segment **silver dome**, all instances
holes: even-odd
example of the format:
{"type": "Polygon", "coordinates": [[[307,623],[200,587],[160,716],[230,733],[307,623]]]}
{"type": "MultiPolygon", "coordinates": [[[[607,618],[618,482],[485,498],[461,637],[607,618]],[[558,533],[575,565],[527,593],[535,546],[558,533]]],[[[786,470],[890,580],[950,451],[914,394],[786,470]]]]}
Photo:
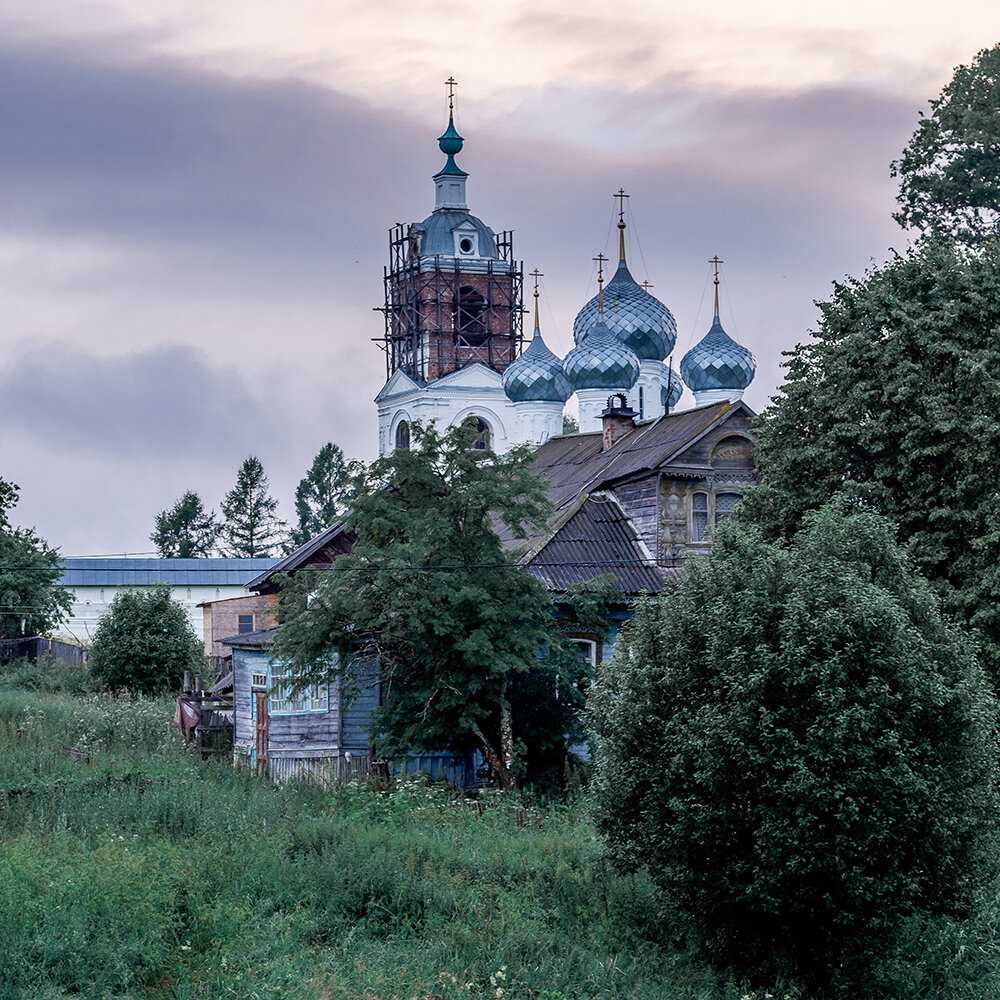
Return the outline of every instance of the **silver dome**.
{"type": "Polygon", "coordinates": [[[717,313],[711,328],[704,338],[687,352],[681,362],[680,369],[684,381],[693,392],[716,390],[744,390],[753,380],[757,362],[751,351],[734,341],[723,329],[717,313]]]}
{"type": "Polygon", "coordinates": [[[508,398],[515,402],[541,401],[565,402],[573,391],[564,372],[562,362],[545,344],[538,326],[536,326],[530,344],[519,357],[508,366],[502,377],[503,387],[508,398]]]}
{"type": "Polygon", "coordinates": [[[566,377],[574,390],[594,388],[607,389],[631,389],[638,380],[640,370],[638,357],[619,340],[599,316],[597,321],[590,329],[585,339],[569,352],[563,362],[566,377]]]}
{"type": "MultiPolygon", "coordinates": [[[[634,279],[623,259],[604,291],[604,321],[614,334],[642,360],[662,360],[670,354],[676,342],[676,321],[667,306],[644,289],[634,279]]],[[[598,301],[595,295],[579,312],[574,323],[574,339],[578,345],[588,335],[598,319],[598,301]]]]}

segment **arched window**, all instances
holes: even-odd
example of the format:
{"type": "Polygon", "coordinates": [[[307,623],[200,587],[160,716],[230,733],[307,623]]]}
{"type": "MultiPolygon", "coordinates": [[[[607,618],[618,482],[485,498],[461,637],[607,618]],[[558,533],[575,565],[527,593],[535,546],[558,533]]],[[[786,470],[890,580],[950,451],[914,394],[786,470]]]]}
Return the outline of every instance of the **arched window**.
{"type": "Polygon", "coordinates": [[[395,448],[398,449],[408,450],[410,447],[410,426],[408,421],[402,420],[397,426],[395,434],[395,448]]]}
{"type": "Polygon", "coordinates": [[[691,542],[705,542],[708,531],[708,494],[703,492],[693,493],[691,498],[692,512],[692,529],[691,542]]]}
{"type": "Polygon", "coordinates": [[[492,435],[490,427],[482,418],[474,416],[469,416],[463,422],[463,426],[469,427],[475,430],[477,435],[471,447],[475,450],[488,450],[492,448],[492,435]]]}
{"type": "Polygon", "coordinates": [[[471,286],[461,286],[458,291],[457,300],[455,304],[455,335],[458,343],[468,346],[478,346],[485,341],[487,334],[485,310],[485,301],[481,293],[471,286]]]}
{"type": "Polygon", "coordinates": [[[717,525],[730,516],[742,498],[740,493],[718,493],[715,498],[715,521],[717,525]]]}

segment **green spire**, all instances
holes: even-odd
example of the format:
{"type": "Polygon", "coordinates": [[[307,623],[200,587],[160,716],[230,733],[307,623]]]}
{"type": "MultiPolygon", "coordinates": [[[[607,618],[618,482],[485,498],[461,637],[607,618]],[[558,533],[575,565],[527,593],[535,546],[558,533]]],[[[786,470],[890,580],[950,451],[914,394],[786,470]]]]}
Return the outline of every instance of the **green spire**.
{"type": "Polygon", "coordinates": [[[439,148],[447,157],[446,163],[436,176],[446,175],[459,176],[469,176],[455,163],[454,156],[462,150],[465,141],[454,125],[454,89],[457,83],[452,76],[445,82],[448,88],[449,114],[448,126],[442,135],[438,139],[439,148]]]}

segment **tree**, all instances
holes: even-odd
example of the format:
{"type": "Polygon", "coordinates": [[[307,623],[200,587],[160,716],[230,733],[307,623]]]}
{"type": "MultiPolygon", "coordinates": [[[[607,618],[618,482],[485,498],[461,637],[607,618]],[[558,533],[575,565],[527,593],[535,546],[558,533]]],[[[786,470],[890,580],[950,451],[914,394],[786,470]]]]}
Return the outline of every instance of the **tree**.
{"type": "Polygon", "coordinates": [[[1000,44],[981,51],[970,65],[959,66],[939,97],[930,102],[931,114],[923,116],[900,159],[892,163],[892,175],[900,177],[899,208],[894,217],[900,224],[975,246],[998,235],[1000,222],[1000,44]]]}
{"type": "Polygon", "coordinates": [[[577,420],[572,415],[564,414],[563,416],[562,429],[562,434],[567,435],[579,433],[579,425],[577,420]]]}
{"type": "Polygon", "coordinates": [[[542,584],[521,568],[504,549],[493,526],[501,521],[519,538],[541,525],[549,510],[544,485],[528,468],[530,453],[522,448],[501,456],[473,447],[478,431],[463,425],[444,434],[413,424],[411,449],[397,449],[352,476],[346,525],[356,538],[352,553],[339,557],[332,571],[297,577],[282,590],[282,625],[271,654],[301,685],[338,676],[350,683],[351,663],[378,657],[383,702],[373,723],[378,752],[391,759],[415,750],[482,751],[502,788],[511,788],[559,743],[574,732],[586,670],[561,639],[552,602],[542,584]]]}
{"type": "Polygon", "coordinates": [[[170,598],[170,589],[165,585],[158,585],[147,590],[129,590],[118,593],[97,626],[89,661],[94,678],[106,688],[117,691],[124,690],[145,694],[178,690],[185,670],[198,670],[204,666],[204,648],[189,621],[184,608],[170,598]]]}
{"type": "Polygon", "coordinates": [[[813,341],[786,354],[786,381],[758,424],[758,462],[765,488],[747,500],[743,511],[773,537],[791,537],[807,511],[819,507],[850,481],[860,485],[875,506],[897,524],[919,570],[933,582],[949,612],[964,619],[985,633],[991,673],[1000,681],[1000,498],[996,486],[996,457],[1000,452],[1000,350],[1000,248],[995,244],[971,256],[940,239],[927,239],[907,254],[835,286],[831,300],[820,304],[821,319],[813,341]]]}
{"type": "Polygon", "coordinates": [[[62,562],[58,551],[50,546],[32,529],[13,527],[9,514],[18,501],[19,490],[16,485],[0,479],[0,639],[44,635],[67,618],[72,604],[70,593],[58,584],[62,576],[62,562]]]}
{"type": "Polygon", "coordinates": [[[303,544],[336,522],[343,512],[343,503],[347,485],[348,471],[341,448],[328,441],[317,453],[306,475],[297,486],[295,497],[295,506],[298,523],[290,534],[290,543],[295,547],[303,544]]]}
{"type": "Polygon", "coordinates": [[[890,965],[892,944],[905,919],[917,913],[964,917],[993,874],[996,824],[996,703],[968,638],[943,617],[933,592],[896,540],[890,523],[859,503],[840,496],[809,516],[789,545],[767,542],[757,529],[731,524],[720,529],[712,557],[696,561],[676,592],[643,605],[596,684],[590,710],[597,731],[596,818],[615,861],[627,868],[645,864],[669,906],[677,906],[695,943],[718,965],[728,965],[762,985],[791,974],[811,996],[894,996],[876,969],[890,965]]]}
{"type": "Polygon", "coordinates": [[[283,542],[286,532],[286,523],[277,517],[278,502],[269,495],[269,483],[260,460],[251,455],[241,464],[234,487],[226,494],[221,505],[223,520],[220,533],[227,556],[237,558],[252,558],[273,556],[283,542]]]}
{"type": "Polygon", "coordinates": [[[188,558],[209,556],[215,546],[219,531],[214,511],[206,512],[201,498],[195,492],[187,491],[172,507],[157,514],[153,533],[150,538],[156,546],[160,555],[165,558],[188,558]]]}

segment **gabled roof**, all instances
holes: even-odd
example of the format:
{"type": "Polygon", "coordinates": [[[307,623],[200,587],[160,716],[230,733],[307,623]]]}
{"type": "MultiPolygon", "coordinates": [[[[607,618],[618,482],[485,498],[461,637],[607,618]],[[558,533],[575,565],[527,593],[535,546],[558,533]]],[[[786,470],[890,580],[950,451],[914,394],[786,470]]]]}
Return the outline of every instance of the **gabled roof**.
{"type": "Polygon", "coordinates": [[[565,591],[572,585],[605,574],[614,575],[626,596],[662,590],[664,581],[655,564],[655,559],[643,543],[627,515],[613,494],[599,492],[594,494],[583,494],[565,510],[547,539],[529,549],[521,558],[522,565],[550,590],[565,591]]]}
{"type": "Polygon", "coordinates": [[[317,535],[252,579],[247,584],[248,589],[259,592],[268,592],[275,589],[273,582],[274,576],[281,573],[289,573],[308,565],[330,565],[337,555],[349,551],[353,544],[353,538],[342,522],[338,522],[317,535]]]}
{"type": "Polygon", "coordinates": [[[245,586],[253,578],[276,563],[276,559],[201,558],[77,558],[69,557],[62,560],[63,571],[60,583],[65,586],[149,586],[161,582],[172,587],[203,586],[245,586]]]}
{"type": "Polygon", "coordinates": [[[419,385],[406,372],[401,369],[397,369],[376,396],[374,401],[377,403],[392,396],[406,392],[418,389],[419,385]]]}

